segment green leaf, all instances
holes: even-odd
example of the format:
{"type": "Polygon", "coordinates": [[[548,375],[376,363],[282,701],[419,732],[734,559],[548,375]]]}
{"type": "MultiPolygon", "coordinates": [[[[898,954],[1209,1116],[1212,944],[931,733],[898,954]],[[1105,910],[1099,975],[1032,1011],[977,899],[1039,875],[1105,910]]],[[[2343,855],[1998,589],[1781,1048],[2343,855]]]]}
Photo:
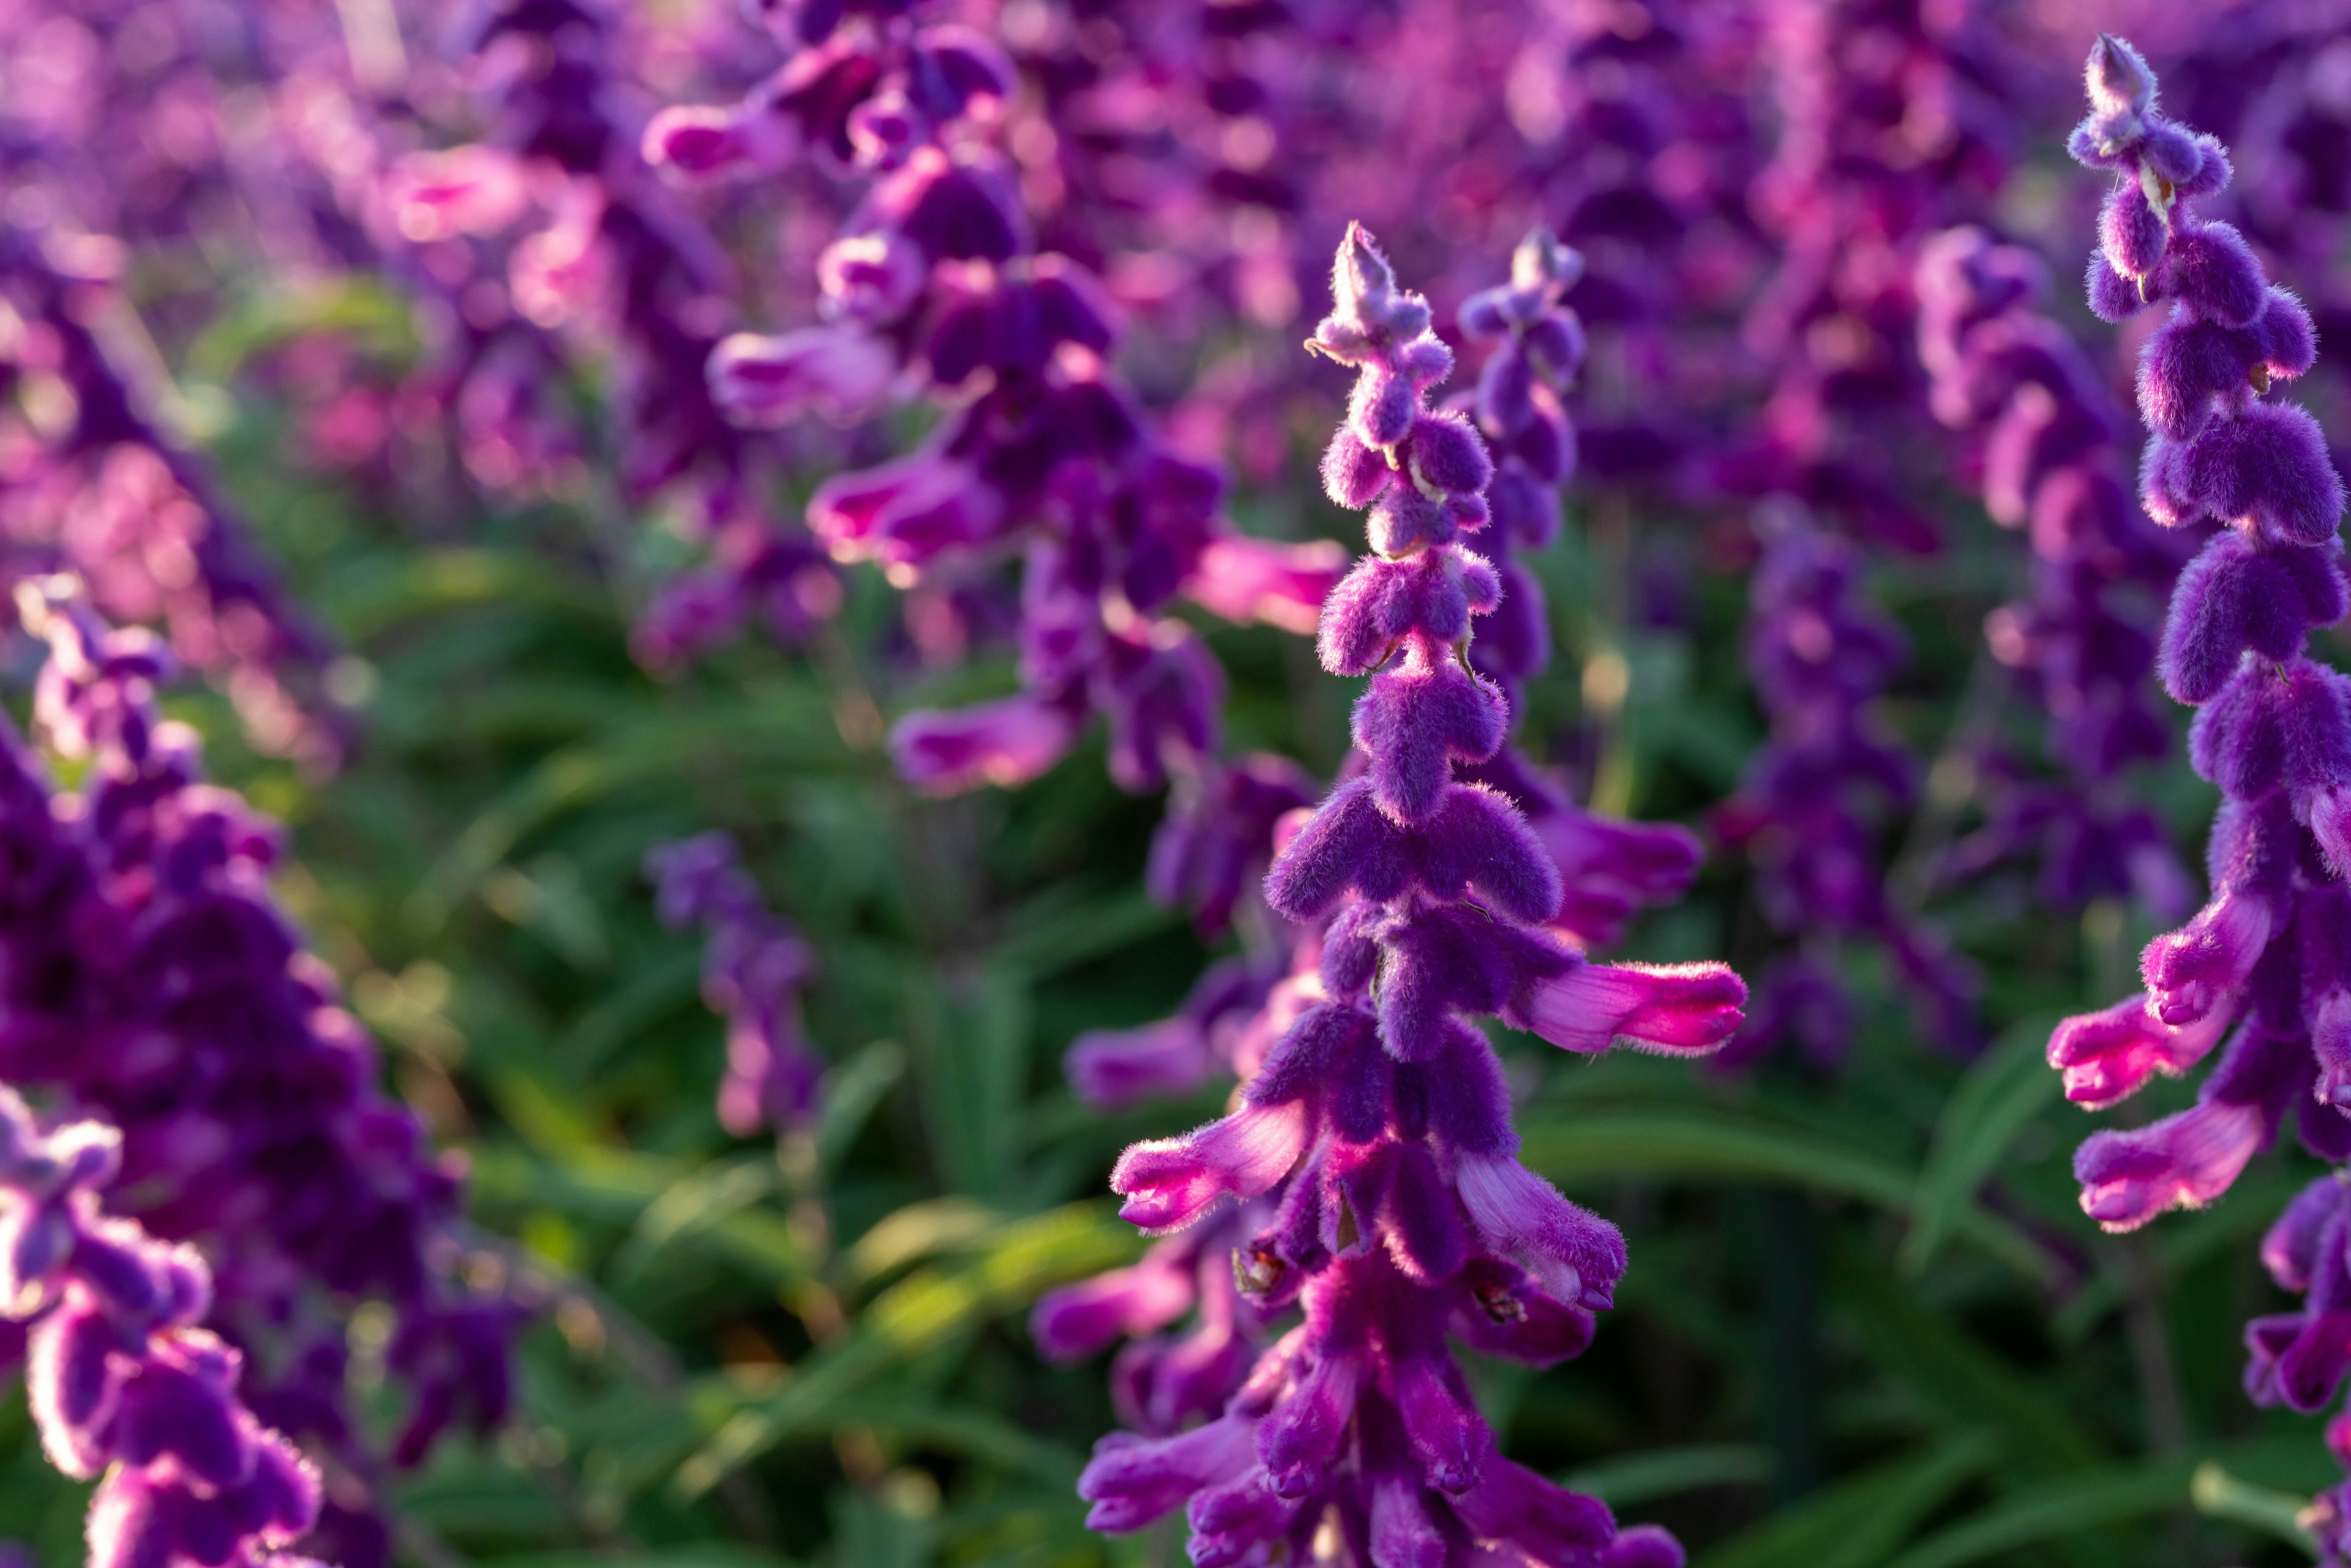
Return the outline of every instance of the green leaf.
{"type": "Polygon", "coordinates": [[[1892,1568],[1948,1568],[2006,1556],[2019,1549],[2165,1511],[2187,1500],[2188,1462],[2179,1460],[2137,1466],[2099,1468],[2011,1497],[1928,1539],[1893,1561],[1892,1568]]]}
{"type": "Polygon", "coordinates": [[[1072,1489],[1084,1462],[1082,1456],[1065,1447],[1041,1438],[1013,1423],[985,1411],[882,1395],[851,1396],[835,1406],[834,1420],[839,1426],[868,1428],[907,1444],[952,1453],[1003,1470],[1025,1474],[1045,1484],[1072,1489]]]}
{"type": "Polygon", "coordinates": [[[548,758],[470,823],[426,873],[405,910],[411,931],[421,936],[438,931],[458,902],[471,895],[528,834],[560,816],[601,800],[627,787],[667,777],[686,778],[700,765],[715,760],[757,761],[797,771],[847,765],[850,759],[825,714],[820,694],[797,688],[789,703],[771,691],[754,700],[673,705],[623,729],[548,758]]]}
{"type": "Polygon", "coordinates": [[[877,1040],[830,1071],[824,1077],[820,1099],[822,1109],[815,1137],[820,1166],[828,1172],[836,1166],[875,1109],[905,1072],[906,1054],[894,1041],[877,1040]]]}
{"type": "Polygon", "coordinates": [[[226,381],[256,355],[304,336],[332,331],[356,338],[374,355],[404,359],[414,354],[419,343],[408,304],[381,279],[355,273],[325,277],[298,287],[278,286],[241,300],[209,324],[189,347],[183,367],[193,377],[214,382],[226,381]]]}
{"type": "Polygon", "coordinates": [[[1935,1510],[1991,1462],[1997,1449],[1985,1434],[1967,1432],[1928,1451],[1874,1468],[1777,1512],[1699,1560],[1699,1568],[1877,1568],[1935,1510]]]}
{"type": "Polygon", "coordinates": [[[1767,1449],[1756,1445],[1712,1445],[1662,1449],[1620,1457],[1559,1477],[1561,1485],[1596,1497],[1617,1509],[1714,1486],[1760,1483],[1769,1479],[1771,1461],[1767,1449]]]}
{"type": "Polygon", "coordinates": [[[2097,1452],[2046,1384],[2023,1375],[1939,1313],[1928,1309],[1885,1270],[1882,1263],[1857,1249],[1834,1274],[1835,1299],[1858,1333],[1873,1362],[1962,1427],[1998,1433],[2002,1465],[2043,1473],[2053,1468],[2075,1469],[2095,1461],[2097,1452]]]}
{"type": "Polygon", "coordinates": [[[1000,1216],[967,1197],[948,1196],[908,1205],[875,1222],[841,1258],[835,1271],[842,1287],[853,1291],[865,1289],[885,1275],[937,1254],[952,1250],[967,1250],[985,1245],[999,1232],[1000,1216]]]}
{"type": "Polygon", "coordinates": [[[680,1465],[675,1485],[688,1498],[700,1496],[735,1470],[789,1437],[837,1425],[837,1407],[876,1378],[971,1326],[1026,1304],[1049,1287],[1131,1260],[1137,1247],[1134,1231],[1113,1219],[1106,1205],[1089,1203],[1070,1206],[1008,1225],[980,1258],[955,1270],[925,1270],[905,1279],[878,1297],[860,1314],[851,1337],[799,1364],[778,1393],[747,1400],[725,1378],[705,1381],[701,1394],[714,1410],[730,1410],[708,1442],[680,1465]]]}
{"type": "Polygon", "coordinates": [[[621,1281],[643,1276],[676,1242],[708,1232],[777,1192],[781,1174],[772,1155],[760,1154],[696,1167],[666,1188],[642,1211],[632,1235],[612,1260],[612,1275],[621,1281]]]}
{"type": "MultiPolygon", "coordinates": [[[[1531,1117],[1523,1127],[1522,1158],[1529,1167],[1562,1183],[1643,1176],[1679,1180],[1758,1179],[1781,1182],[1859,1200],[1906,1217],[1917,1212],[1919,1190],[1914,1175],[1876,1153],[1837,1144],[1818,1131],[1721,1107],[1701,1106],[1669,1110],[1610,1111],[1594,1113],[1531,1117]]],[[[1971,1206],[1953,1216],[1951,1231],[2039,1283],[2054,1278],[2055,1261],[2039,1246],[2006,1220],[1971,1206]]]]}
{"type": "Polygon", "coordinates": [[[1911,1227],[1899,1256],[1902,1269],[1914,1275],[1921,1271],[1965,1211],[1974,1207],[1974,1195],[1997,1166],[2016,1135],[2044,1106],[2060,1099],[2060,1078],[2046,1066],[2045,1052],[2050,1026],[2045,1020],[2029,1019],[2011,1029],[1996,1045],[1972,1064],[1953,1093],[1938,1124],[1917,1190],[1911,1227]]]}

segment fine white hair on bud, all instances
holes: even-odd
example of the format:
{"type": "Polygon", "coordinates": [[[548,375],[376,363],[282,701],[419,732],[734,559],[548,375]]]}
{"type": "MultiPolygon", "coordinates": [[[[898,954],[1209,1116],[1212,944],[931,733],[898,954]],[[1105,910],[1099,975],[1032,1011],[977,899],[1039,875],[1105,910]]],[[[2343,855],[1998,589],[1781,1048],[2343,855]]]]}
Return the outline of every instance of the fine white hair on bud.
{"type": "Polygon", "coordinates": [[[2085,70],[2085,86],[2094,109],[2106,114],[2129,113],[2142,117],[2151,110],[2155,100],[2157,79],[2134,46],[2112,34],[2101,33],[2090,54],[2085,70]]]}

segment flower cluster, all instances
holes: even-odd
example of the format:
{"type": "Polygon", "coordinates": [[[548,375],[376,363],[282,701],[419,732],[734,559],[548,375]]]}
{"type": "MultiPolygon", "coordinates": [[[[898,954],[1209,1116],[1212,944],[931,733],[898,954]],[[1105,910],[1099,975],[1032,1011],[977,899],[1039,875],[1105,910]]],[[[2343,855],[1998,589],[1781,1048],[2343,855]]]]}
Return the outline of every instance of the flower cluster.
{"type": "Polygon", "coordinates": [[[674,929],[699,923],[707,933],[703,991],[709,1007],[727,1019],[727,1068],[717,1095],[720,1123],[738,1136],[750,1136],[763,1127],[787,1132],[807,1122],[815,1111],[822,1064],[804,1041],[798,994],[812,966],[807,945],[767,908],[758,887],[740,864],[734,840],[723,832],[710,832],[658,848],[647,856],[646,874],[656,883],[659,917],[674,929]]]}
{"type": "Polygon", "coordinates": [[[74,1113],[101,1115],[120,1132],[120,1178],[108,1193],[115,1214],[161,1239],[202,1244],[214,1276],[204,1325],[246,1354],[245,1401],[260,1419],[332,1458],[318,1537],[324,1553],[350,1568],[381,1563],[389,1544],[370,1497],[376,1461],[347,1397],[348,1316],[360,1301],[381,1301],[393,1313],[387,1367],[412,1396],[392,1457],[412,1464],[455,1422],[501,1420],[509,1396],[510,1305],[457,1291],[444,1276],[455,1259],[461,1167],[431,1153],[415,1115],[380,1094],[376,1050],[274,902],[266,878],[278,852],[275,831],[231,792],[203,783],[193,733],[157,715],[154,690],[170,657],[147,633],[107,629],[67,580],[20,584],[19,608],[49,649],[36,691],[36,727],[50,751],[88,765],[83,791],[55,791],[13,734],[0,757],[0,836],[11,871],[0,913],[0,1082],[55,1097],[74,1113]]]}
{"type": "Polygon", "coordinates": [[[756,617],[780,638],[796,639],[838,607],[839,585],[810,540],[768,517],[760,494],[764,463],[757,445],[716,402],[705,369],[732,317],[733,264],[717,241],[642,162],[631,57],[653,22],[589,0],[519,0],[472,8],[454,37],[478,87],[487,122],[480,141],[389,159],[364,199],[369,229],[431,309],[434,340],[422,393],[443,414],[469,474],[495,490],[579,494],[588,485],[587,438],[569,415],[561,383],[587,369],[601,373],[610,413],[609,458],[623,500],[639,507],[665,496],[685,503],[672,515],[709,550],[711,564],[668,581],[643,612],[633,643],[642,661],[657,668],[678,664],[756,617]]]}
{"type": "Polygon", "coordinates": [[[1216,1419],[1170,1437],[1106,1437],[1080,1483],[1097,1529],[1130,1530],[1186,1506],[1196,1563],[1234,1563],[1284,1551],[1360,1563],[1444,1562],[1497,1543],[1545,1561],[1678,1564],[1679,1547],[1648,1527],[1619,1532],[1605,1509],[1497,1457],[1446,1340],[1544,1365],[1583,1349],[1625,1265],[1621,1238],[1520,1165],[1498,1059],[1468,1018],[1496,1012],[1567,1049],[1598,1052],[1618,1040],[1678,1052],[1717,1047],[1736,1026],[1744,990],[1720,965],[1656,970],[1594,966],[1542,928],[1562,898],[1558,871],[1507,799],[1453,773],[1499,750],[1508,716],[1501,694],[1468,666],[1469,619],[1498,602],[1500,579],[1458,538],[1487,523],[1490,461],[1468,420],[1427,409],[1425,394],[1452,369],[1421,297],[1402,291],[1368,235],[1353,227],[1341,248],[1316,350],[1359,371],[1355,393],[1322,469],[1332,499],[1367,511],[1373,550],[1325,603],[1319,647],[1332,674],[1373,675],[1354,716],[1364,771],[1337,787],[1282,851],[1266,883],[1269,904],[1294,922],[1325,923],[1311,1001],[1274,1044],[1227,1117],[1184,1137],[1130,1148],[1113,1175],[1129,1219],[1156,1233],[1185,1228],[1229,1198],[1268,1200],[1261,1228],[1232,1252],[1238,1291],[1262,1312],[1299,1305],[1304,1320],[1264,1352],[1216,1419]]]}
{"type": "Polygon", "coordinates": [[[29,1404],[47,1458],[68,1476],[100,1481],[89,1503],[90,1568],[127,1568],[176,1562],[244,1565],[301,1561],[278,1555],[316,1524],[321,1500],[319,1474],[281,1434],[265,1427],[237,1396],[243,1356],[201,1323],[212,1305],[212,1275],[193,1248],[160,1242],[133,1221],[104,1214],[100,1199],[122,1168],[121,1136],[96,1122],[75,1122],[45,1131],[15,1091],[0,1084],[0,1298],[6,1301],[5,1333],[21,1345],[27,1362],[29,1404]]]}
{"type": "MultiPolygon", "coordinates": [[[[2108,1229],[2131,1229],[2169,1207],[2206,1204],[2227,1189],[2294,1107],[2304,1145],[2333,1163],[2351,1156],[2351,681],[2306,657],[2308,632],[2341,620],[2351,600],[2338,559],[2344,492],[2314,419],[2268,394],[2315,361],[2310,318],[2290,294],[2271,284],[2240,233],[2193,210],[2231,178],[2224,148],[2161,114],[2153,74],[2130,45],[2102,34],[2086,68],[2091,112],[2068,142],[2077,161],[2113,172],[2087,282],[2092,308],[2110,321],[2169,306],[2142,350],[2137,402],[2151,434],[2140,468],[2141,500],[2158,523],[2180,528],[2209,517],[2221,526],[2179,578],[2160,642],[2159,674],[2172,697],[2198,707],[2189,757],[2223,797],[2208,852],[2213,898],[2184,927],[2155,938],[2142,956],[2145,993],[2058,1027],[2048,1050],[2071,1100],[2095,1108],[2125,1099],[2156,1073],[2182,1074],[2222,1046],[2192,1108],[2137,1129],[2095,1133],[2075,1155],[2084,1208],[2108,1229]]],[[[2249,1324],[2246,1387],[2255,1401],[2314,1410],[2331,1401],[2351,1363],[2341,1330],[2343,1184],[2330,1174],[2297,1199],[2263,1245],[2263,1259],[2283,1288],[2307,1293],[2302,1310],[2249,1324]]],[[[2351,1542],[2340,1492],[2319,1505],[2329,1563],[2345,1562],[2351,1542]]]]}
{"type": "Polygon", "coordinates": [[[1986,625],[1991,650],[2003,664],[2028,673],[2049,717],[2047,749],[2067,776],[2064,784],[2021,784],[1998,798],[1991,822],[1959,854],[1959,871],[2039,846],[2042,896],[2058,907],[2077,908],[2094,898],[2132,896],[2162,919],[2182,913],[2190,894],[2154,814],[2132,800],[2126,782],[2132,765],[2162,758],[2170,736],[2150,691],[2157,641],[2137,605],[2147,594],[2168,592],[2180,566],[2178,551],[2133,507],[2120,448],[2119,422],[2098,372],[2068,331],[2041,310],[2045,269],[2032,254],[1966,225],[1933,236],[1922,250],[1917,277],[1920,356],[1933,378],[1931,406],[1947,425],[1980,435],[1975,481],[1995,522],[2025,531],[2033,553],[2031,599],[1996,610],[1986,625]]]}
{"type": "MultiPolygon", "coordinates": [[[[903,587],[1024,545],[1019,695],[955,712],[917,711],[900,721],[891,743],[903,774],[935,792],[1027,781],[1061,758],[1093,712],[1109,719],[1112,777],[1133,792],[1176,783],[1169,831],[1187,840],[1156,857],[1166,869],[1256,853],[1250,779],[1219,763],[1223,675],[1196,636],[1166,611],[1182,591],[1228,618],[1301,626],[1337,570],[1329,547],[1282,547],[1233,534],[1219,514],[1222,476],[1176,454],[1106,362],[1117,337],[1112,308],[1090,274],[1063,256],[1037,253],[1012,170],[985,134],[1012,88],[1011,67],[991,41],[964,27],[920,22],[892,5],[868,15],[809,6],[778,17],[802,47],[776,77],[740,106],[666,110],[646,130],[645,152],[657,164],[697,178],[820,152],[874,181],[818,263],[822,321],[777,337],[729,337],[709,361],[710,384],[723,407],[747,423],[778,423],[812,412],[844,419],[870,411],[894,392],[918,392],[945,406],[946,421],[916,454],[825,482],[809,504],[809,526],[837,560],[874,562],[903,587]],[[1201,847],[1217,833],[1234,848],[1201,847]]],[[[1229,904],[1228,877],[1170,871],[1163,880],[1213,907],[1229,904]]]]}
{"type": "Polygon", "coordinates": [[[1916,799],[1916,765],[1876,719],[1873,706],[1907,655],[1898,626],[1869,604],[1862,591],[1860,550],[1823,531],[1799,507],[1784,504],[1763,508],[1764,552],[1753,580],[1747,664],[1771,729],[1735,798],[1717,816],[1725,838],[1746,845],[1758,871],[1758,900],[1775,930],[1804,937],[1804,947],[1773,960],[1748,1028],[1721,1060],[1726,1065],[1753,1061],[1786,1042],[1816,1065],[1834,1066],[1848,1051],[1855,1019],[1836,965],[1836,942],[1857,937],[1877,943],[1893,964],[1928,1039],[1947,1049],[1964,1049],[1974,1041],[1974,974],[1889,898],[1876,845],[1885,821],[1916,799]]]}
{"type": "Polygon", "coordinates": [[[320,692],[329,644],[291,603],[202,464],[164,437],[152,418],[150,397],[126,375],[100,336],[101,323],[128,310],[116,287],[121,247],[100,236],[44,233],[0,217],[0,395],[13,392],[21,417],[0,407],[0,568],[12,580],[67,569],[81,577],[108,615],[162,624],[183,660],[221,680],[257,746],[321,768],[333,766],[349,742],[349,725],[320,692]]]}
{"type": "MultiPolygon", "coordinates": [[[[1893,455],[1912,444],[1925,397],[1915,353],[1917,250],[1928,230],[1988,191],[2001,164],[1980,87],[1981,37],[1966,8],[1898,0],[1785,0],[1769,12],[1787,130],[1758,191],[1760,212],[1785,246],[1785,259],[1746,318],[1748,343],[1775,376],[1755,443],[1719,465],[1731,490],[1800,502],[1855,539],[1921,555],[1938,548],[1935,528],[1894,477],[1893,455]]],[[[1766,509],[1746,648],[1771,734],[1719,826],[1755,846],[1765,915],[1782,935],[1865,936],[1886,949],[1928,1037],[1948,1049],[1968,1050],[1976,1039],[1973,977],[1889,900],[1877,843],[1887,816],[1907,808],[1915,793],[1914,767],[1890,737],[1870,728],[1866,709],[1907,656],[1897,632],[1863,601],[1861,557],[1777,503],[1766,509]]],[[[1843,1055],[1853,1012],[1823,940],[1812,951],[1781,955],[1766,971],[1751,1026],[1725,1061],[1750,1061],[1791,1040],[1820,1062],[1843,1055]]]]}

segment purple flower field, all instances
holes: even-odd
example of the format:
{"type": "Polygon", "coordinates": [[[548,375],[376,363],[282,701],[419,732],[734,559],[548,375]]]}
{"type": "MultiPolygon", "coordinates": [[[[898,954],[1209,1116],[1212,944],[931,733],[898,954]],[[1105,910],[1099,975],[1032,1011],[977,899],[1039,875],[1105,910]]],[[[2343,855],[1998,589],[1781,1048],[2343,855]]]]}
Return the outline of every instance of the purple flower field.
{"type": "Polygon", "coordinates": [[[2341,556],[2351,391],[2351,5],[2304,0],[0,0],[0,1564],[110,1568],[2277,1568],[2351,1559],[2351,582],[2341,556]]]}

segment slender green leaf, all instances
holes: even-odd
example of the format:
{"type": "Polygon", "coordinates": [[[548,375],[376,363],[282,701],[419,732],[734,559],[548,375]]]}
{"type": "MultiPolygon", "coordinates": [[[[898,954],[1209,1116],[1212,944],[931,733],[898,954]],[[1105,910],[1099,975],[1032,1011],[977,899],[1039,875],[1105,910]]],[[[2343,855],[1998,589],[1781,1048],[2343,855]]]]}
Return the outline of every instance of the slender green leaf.
{"type": "Polygon", "coordinates": [[[893,1041],[877,1040],[830,1071],[824,1078],[820,1098],[822,1109],[816,1134],[816,1147],[820,1166],[828,1171],[836,1166],[877,1106],[905,1073],[905,1052],[893,1041]]]}
{"type": "Polygon", "coordinates": [[[1966,1432],[1928,1450],[1877,1466],[1774,1514],[1699,1560],[1699,1568],[1878,1568],[1926,1518],[1993,1460],[1997,1447],[1985,1434],[1966,1432]]]}
{"type": "MultiPolygon", "coordinates": [[[[1530,1167],[1561,1182],[1641,1176],[1680,1180],[1761,1179],[1780,1181],[1872,1204],[1906,1217],[1916,1211],[1918,1186],[1913,1174],[1872,1153],[1838,1145],[1818,1134],[1719,1106],[1675,1110],[1604,1112],[1593,1114],[1531,1117],[1523,1128],[1522,1157],[1530,1167]]],[[[2001,1218],[1971,1207],[1953,1217],[1952,1232],[2037,1282],[2053,1277],[2054,1263],[2043,1249],[2001,1218]]]]}
{"type": "Polygon", "coordinates": [[[1899,1257],[1902,1268],[1914,1275],[1921,1271],[1966,1209],[1972,1208],[1976,1192],[1999,1164],[2018,1133],[2044,1107],[2060,1098],[2060,1079],[2044,1062],[2049,1024],[2039,1019],[2018,1024],[1970,1068],[1945,1110],[1918,1182],[1911,1226],[1899,1257]]]}
{"type": "Polygon", "coordinates": [[[752,1401],[742,1398],[722,1379],[705,1382],[704,1399],[714,1409],[732,1408],[710,1440],[679,1467],[677,1490],[688,1498],[704,1494],[723,1478],[790,1435],[834,1426],[836,1406],[890,1368],[903,1364],[958,1332],[1030,1301],[1046,1288],[1131,1259],[1136,1245],[1133,1232],[1114,1220],[1104,1204],[1072,1205],[1008,1226],[980,1257],[956,1270],[923,1270],[903,1281],[868,1304],[850,1338],[799,1364],[779,1392],[752,1401]]]}

